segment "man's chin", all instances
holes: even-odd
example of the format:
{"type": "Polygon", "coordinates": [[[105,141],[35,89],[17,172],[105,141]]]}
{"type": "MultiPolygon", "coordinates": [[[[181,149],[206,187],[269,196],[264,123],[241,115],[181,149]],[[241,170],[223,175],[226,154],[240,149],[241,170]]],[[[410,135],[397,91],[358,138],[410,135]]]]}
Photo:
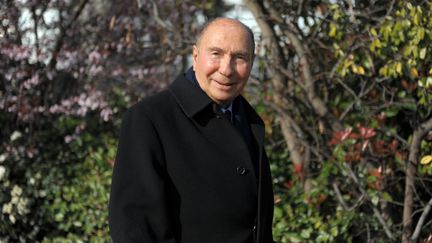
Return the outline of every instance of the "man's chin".
{"type": "Polygon", "coordinates": [[[218,105],[222,106],[225,106],[229,105],[233,101],[235,97],[230,96],[228,97],[216,97],[211,100],[215,101],[218,105]]]}

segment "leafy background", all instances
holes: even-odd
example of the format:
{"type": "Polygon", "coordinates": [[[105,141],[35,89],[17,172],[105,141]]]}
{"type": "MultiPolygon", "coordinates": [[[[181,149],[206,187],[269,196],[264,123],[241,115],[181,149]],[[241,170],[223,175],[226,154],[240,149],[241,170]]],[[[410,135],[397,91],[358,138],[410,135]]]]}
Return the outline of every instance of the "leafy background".
{"type": "MultiPolygon", "coordinates": [[[[250,100],[266,123],[267,142],[266,149],[270,157],[275,189],[274,239],[278,242],[432,242],[431,198],[432,152],[432,58],[432,4],[428,1],[383,0],[337,1],[312,0],[296,1],[246,0],[242,5],[255,19],[258,29],[255,68],[244,95],[250,100]]],[[[132,104],[144,97],[166,87],[174,76],[187,69],[190,64],[189,56],[196,32],[205,20],[226,14],[236,7],[217,0],[188,1],[118,1],[2,0],[0,8],[0,242],[110,242],[107,221],[107,208],[111,173],[122,114],[132,104]]]]}

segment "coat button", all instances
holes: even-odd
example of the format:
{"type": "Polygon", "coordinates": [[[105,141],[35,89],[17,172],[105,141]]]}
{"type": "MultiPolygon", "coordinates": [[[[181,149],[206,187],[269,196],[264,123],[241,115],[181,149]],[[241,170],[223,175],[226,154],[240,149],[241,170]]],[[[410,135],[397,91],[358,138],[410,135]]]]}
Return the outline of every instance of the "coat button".
{"type": "Polygon", "coordinates": [[[243,176],[247,174],[247,169],[241,166],[239,166],[235,169],[237,170],[237,174],[243,176]]]}

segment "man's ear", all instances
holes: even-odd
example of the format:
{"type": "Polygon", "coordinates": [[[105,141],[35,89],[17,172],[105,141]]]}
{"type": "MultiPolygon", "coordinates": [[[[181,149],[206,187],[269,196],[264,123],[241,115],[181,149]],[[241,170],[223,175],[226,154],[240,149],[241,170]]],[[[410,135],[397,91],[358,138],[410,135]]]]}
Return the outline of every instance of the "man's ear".
{"type": "Polygon", "coordinates": [[[192,60],[193,58],[193,68],[195,71],[196,61],[197,63],[198,52],[198,48],[195,44],[193,47],[192,60]]]}

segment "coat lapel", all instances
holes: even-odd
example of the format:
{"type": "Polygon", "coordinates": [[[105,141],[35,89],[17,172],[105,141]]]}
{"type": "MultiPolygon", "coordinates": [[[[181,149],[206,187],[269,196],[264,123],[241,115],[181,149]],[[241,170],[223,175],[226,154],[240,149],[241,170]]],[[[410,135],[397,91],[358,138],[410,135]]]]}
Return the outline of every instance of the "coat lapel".
{"type": "MultiPolygon", "coordinates": [[[[203,136],[211,145],[212,150],[217,153],[228,159],[220,162],[228,166],[233,166],[250,167],[250,173],[254,173],[253,170],[252,163],[247,163],[251,159],[249,152],[248,147],[239,131],[223,117],[216,114],[215,115],[213,101],[202,91],[198,85],[192,81],[187,79],[184,75],[180,75],[168,88],[187,117],[188,117],[193,121],[197,128],[203,136]]],[[[254,181],[254,185],[256,185],[256,177],[252,176],[251,177],[254,181]]]]}

